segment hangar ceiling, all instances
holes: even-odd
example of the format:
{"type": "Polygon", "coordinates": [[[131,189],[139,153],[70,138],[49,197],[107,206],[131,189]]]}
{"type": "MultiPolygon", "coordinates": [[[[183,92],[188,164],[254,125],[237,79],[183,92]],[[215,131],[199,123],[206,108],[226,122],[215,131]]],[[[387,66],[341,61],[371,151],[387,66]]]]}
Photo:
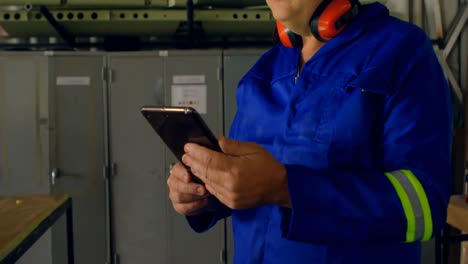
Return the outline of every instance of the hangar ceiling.
{"type": "MultiPolygon", "coordinates": [[[[4,47],[10,47],[17,48],[21,46],[38,47],[54,45],[58,48],[75,48],[94,46],[104,49],[132,49],[149,47],[180,46],[184,47],[203,46],[271,45],[271,37],[274,27],[274,20],[263,0],[150,0],[2,0],[0,4],[0,35],[4,35],[0,41],[4,47]]],[[[360,1],[364,3],[372,1],[360,1]]]]}

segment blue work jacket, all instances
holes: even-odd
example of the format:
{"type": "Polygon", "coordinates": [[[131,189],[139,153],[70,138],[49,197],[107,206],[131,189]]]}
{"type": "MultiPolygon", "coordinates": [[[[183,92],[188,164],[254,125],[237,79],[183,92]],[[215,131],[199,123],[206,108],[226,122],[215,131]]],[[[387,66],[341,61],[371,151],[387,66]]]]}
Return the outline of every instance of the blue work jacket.
{"type": "Polygon", "coordinates": [[[232,215],[235,250],[233,263],[242,264],[254,263],[371,264],[420,263],[420,241],[428,240],[443,227],[446,220],[446,210],[450,193],[452,121],[450,91],[429,39],[420,28],[392,17],[385,6],[376,3],[363,6],[357,19],[335,38],[328,42],[305,64],[296,81],[300,51],[277,45],[263,55],[239,83],[237,94],[237,112],[229,136],[238,140],[255,142],[266,148],[286,167],[291,208],[270,205],[244,210],[231,210],[220,203],[214,215],[208,213],[188,218],[190,225],[198,232],[205,231],[220,219],[232,215]]]}

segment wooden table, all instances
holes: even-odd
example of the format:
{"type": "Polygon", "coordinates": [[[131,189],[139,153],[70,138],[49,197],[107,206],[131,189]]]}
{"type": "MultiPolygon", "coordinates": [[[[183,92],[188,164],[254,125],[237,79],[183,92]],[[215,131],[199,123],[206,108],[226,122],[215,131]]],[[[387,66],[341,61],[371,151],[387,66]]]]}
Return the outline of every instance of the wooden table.
{"type": "Polygon", "coordinates": [[[454,236],[450,236],[443,234],[440,236],[436,237],[436,264],[442,263],[443,264],[448,262],[448,254],[449,244],[457,242],[468,241],[468,234],[462,234],[468,232],[468,203],[464,202],[464,197],[461,195],[452,195],[450,201],[448,208],[447,223],[458,230],[462,231],[461,235],[454,236]]]}
{"type": "Polygon", "coordinates": [[[67,230],[67,238],[68,264],[74,264],[74,258],[73,245],[72,200],[66,195],[35,195],[33,196],[0,196],[0,264],[13,263],[19,259],[63,214],[66,214],[67,230]]]}
{"type": "Polygon", "coordinates": [[[447,223],[461,231],[468,232],[468,204],[464,201],[462,196],[458,195],[451,197],[450,202],[448,209],[448,218],[447,223]]]}

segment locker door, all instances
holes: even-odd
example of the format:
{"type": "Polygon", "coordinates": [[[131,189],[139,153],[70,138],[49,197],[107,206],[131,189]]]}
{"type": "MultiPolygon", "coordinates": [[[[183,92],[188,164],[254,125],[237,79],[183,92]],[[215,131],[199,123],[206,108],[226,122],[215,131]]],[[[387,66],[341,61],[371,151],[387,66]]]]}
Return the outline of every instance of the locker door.
{"type": "MultiPolygon", "coordinates": [[[[48,89],[48,65],[47,58],[38,53],[18,53],[9,52],[0,54],[0,195],[46,194],[50,192],[48,174],[48,89]]],[[[51,263],[51,236],[50,231],[44,234],[25,254],[18,262],[19,264],[26,263],[51,263]]]]}
{"type": "MultiPolygon", "coordinates": [[[[104,120],[103,97],[103,82],[101,76],[101,71],[103,67],[103,57],[83,54],[79,56],[57,55],[50,57],[51,79],[50,109],[51,113],[50,162],[51,171],[56,177],[51,179],[52,187],[52,194],[67,193],[73,198],[73,212],[75,259],[76,263],[101,264],[106,262],[106,200],[104,170],[104,120]]],[[[65,218],[61,218],[53,228],[53,263],[66,263],[65,218]]]]}
{"type": "Polygon", "coordinates": [[[164,160],[164,144],[146,121],[140,112],[141,107],[147,105],[163,105],[164,92],[163,85],[164,69],[163,60],[155,53],[139,53],[137,54],[110,54],[108,64],[112,72],[112,78],[109,88],[109,125],[111,157],[111,162],[115,164],[116,172],[112,178],[112,193],[113,209],[112,218],[114,225],[114,248],[120,264],[147,263],[169,263],[166,256],[167,222],[165,215],[168,206],[166,164],[164,160]]]}
{"type": "MultiPolygon", "coordinates": [[[[166,59],[166,105],[190,104],[196,108],[203,109],[202,117],[216,135],[222,134],[223,121],[222,112],[222,96],[221,83],[219,79],[219,74],[221,59],[221,51],[189,51],[185,52],[181,51],[169,51],[169,55],[166,59]]],[[[222,263],[221,254],[224,249],[224,222],[220,221],[217,225],[207,232],[202,234],[197,234],[189,227],[185,218],[174,211],[172,207],[168,207],[168,237],[169,263],[222,263]]],[[[166,160],[166,164],[176,161],[172,154],[167,153],[166,160]]]]}
{"type": "MultiPolygon", "coordinates": [[[[229,130],[237,110],[236,99],[236,91],[239,82],[264,52],[264,50],[229,50],[224,53],[223,63],[224,79],[223,78],[224,95],[223,99],[224,103],[225,134],[229,136],[229,130]]],[[[234,248],[232,232],[232,225],[231,218],[226,219],[227,231],[226,237],[227,243],[227,263],[232,263],[234,252],[234,248]]]]}
{"type": "Polygon", "coordinates": [[[231,50],[225,51],[223,61],[223,67],[224,77],[223,82],[224,92],[224,96],[223,100],[224,104],[225,131],[226,135],[229,135],[229,130],[237,110],[236,98],[236,94],[238,83],[256,62],[265,51],[266,50],[249,49],[244,50],[231,50]]]}

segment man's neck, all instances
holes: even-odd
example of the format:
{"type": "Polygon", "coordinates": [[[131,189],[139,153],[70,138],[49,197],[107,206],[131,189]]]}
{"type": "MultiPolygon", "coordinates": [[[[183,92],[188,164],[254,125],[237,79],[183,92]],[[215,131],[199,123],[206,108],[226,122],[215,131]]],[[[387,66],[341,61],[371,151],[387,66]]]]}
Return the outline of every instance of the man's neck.
{"type": "Polygon", "coordinates": [[[318,40],[311,34],[306,36],[302,36],[303,42],[303,47],[301,51],[301,58],[299,62],[299,71],[301,71],[305,63],[312,58],[315,54],[325,43],[318,40]]]}

